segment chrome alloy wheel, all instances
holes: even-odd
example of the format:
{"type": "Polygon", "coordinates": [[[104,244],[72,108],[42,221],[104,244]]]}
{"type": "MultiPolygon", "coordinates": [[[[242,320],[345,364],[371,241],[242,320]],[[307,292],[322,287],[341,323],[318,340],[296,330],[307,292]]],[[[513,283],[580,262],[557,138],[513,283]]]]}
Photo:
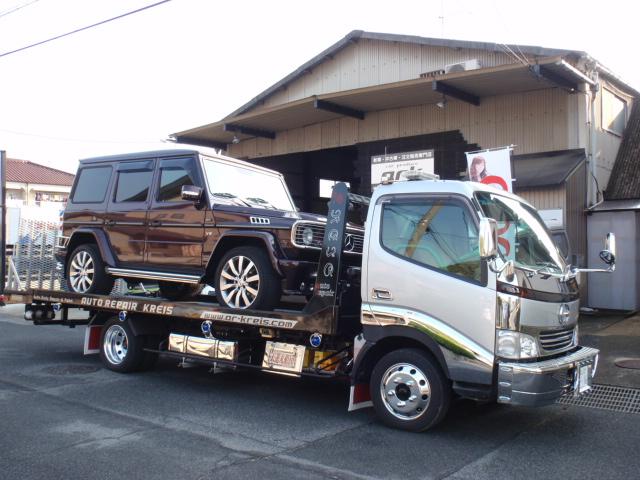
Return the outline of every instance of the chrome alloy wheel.
{"type": "Polygon", "coordinates": [[[128,338],[124,328],[117,324],[110,326],[104,336],[103,345],[104,353],[107,359],[111,364],[118,365],[122,363],[126,357],[128,348],[128,338]]]}
{"type": "Polygon", "coordinates": [[[388,411],[397,418],[401,420],[413,420],[424,414],[429,406],[431,393],[429,381],[423,372],[415,366],[407,363],[399,363],[388,368],[382,377],[380,385],[380,393],[384,404],[388,411]]]}
{"type": "Polygon", "coordinates": [[[72,289],[76,292],[81,293],[87,292],[93,284],[95,271],[94,263],[90,254],[86,250],[81,250],[74,256],[69,265],[69,277],[72,289]]]}
{"type": "Polygon", "coordinates": [[[220,292],[226,304],[235,308],[242,309],[247,309],[253,304],[257,297],[260,286],[260,276],[256,266],[248,257],[240,255],[231,258],[226,262],[221,272],[220,285],[220,292]]]}

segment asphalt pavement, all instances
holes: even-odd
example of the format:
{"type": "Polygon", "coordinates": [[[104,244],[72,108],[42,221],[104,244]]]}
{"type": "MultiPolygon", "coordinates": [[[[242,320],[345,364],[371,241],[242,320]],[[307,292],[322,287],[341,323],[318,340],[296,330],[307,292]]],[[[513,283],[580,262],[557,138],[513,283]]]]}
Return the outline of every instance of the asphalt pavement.
{"type": "Polygon", "coordinates": [[[389,429],[379,424],[370,410],[347,413],[348,386],[320,380],[303,380],[253,372],[209,373],[206,367],[179,369],[175,361],[162,360],[154,371],[137,374],[117,374],[102,368],[97,356],[82,356],[83,327],[73,329],[57,326],[35,327],[10,310],[0,310],[0,479],[112,479],[116,478],[161,479],[297,479],[336,478],[453,479],[576,478],[623,479],[640,478],[640,415],[561,405],[533,409],[455,401],[445,422],[435,429],[418,435],[389,429]]]}

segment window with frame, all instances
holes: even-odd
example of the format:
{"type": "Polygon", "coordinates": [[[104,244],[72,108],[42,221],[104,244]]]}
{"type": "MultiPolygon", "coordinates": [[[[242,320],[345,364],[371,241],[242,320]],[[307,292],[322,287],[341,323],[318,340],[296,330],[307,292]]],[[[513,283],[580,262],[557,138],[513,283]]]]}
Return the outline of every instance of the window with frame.
{"type": "Polygon", "coordinates": [[[381,242],[384,248],[395,255],[444,272],[480,282],[482,277],[482,265],[479,252],[479,243],[477,226],[468,208],[460,202],[449,199],[400,199],[384,204],[382,213],[381,242]]]}
{"type": "Polygon", "coordinates": [[[603,87],[601,101],[602,99],[602,127],[606,130],[617,135],[622,136],[626,125],[627,115],[627,102],[622,98],[618,96],[611,91],[603,87]]]}
{"type": "Polygon", "coordinates": [[[111,176],[111,166],[105,166],[101,167],[87,167],[80,169],[74,190],[72,200],[73,203],[100,203],[104,201],[111,176]]]}
{"type": "Polygon", "coordinates": [[[151,169],[133,169],[118,171],[118,177],[114,199],[116,203],[131,202],[143,202],[147,199],[152,180],[153,172],[151,169]]]}
{"type": "Polygon", "coordinates": [[[161,163],[160,170],[160,183],[158,193],[157,200],[163,202],[177,202],[182,201],[181,191],[183,186],[193,185],[197,185],[196,174],[191,159],[180,159],[176,160],[165,160],[161,163]]]}

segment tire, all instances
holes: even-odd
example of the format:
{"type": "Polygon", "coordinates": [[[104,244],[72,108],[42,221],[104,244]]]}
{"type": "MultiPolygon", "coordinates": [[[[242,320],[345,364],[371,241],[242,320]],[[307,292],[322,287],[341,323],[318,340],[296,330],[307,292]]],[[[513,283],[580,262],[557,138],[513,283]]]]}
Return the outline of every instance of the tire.
{"type": "Polygon", "coordinates": [[[202,291],[205,285],[199,284],[193,284],[177,283],[160,281],[158,282],[160,295],[169,300],[186,300],[196,298],[202,291]]]}
{"type": "Polygon", "coordinates": [[[96,244],[83,244],[74,249],[66,265],[65,277],[67,284],[69,290],[76,293],[91,294],[109,294],[113,288],[114,282],[114,278],[105,272],[105,264],[102,259],[96,244]]]}
{"type": "Polygon", "coordinates": [[[267,254],[263,249],[251,246],[233,248],[222,258],[216,270],[215,277],[215,286],[217,299],[222,306],[235,309],[271,310],[279,303],[281,296],[281,279],[274,270],[267,254]]]}
{"type": "Polygon", "coordinates": [[[419,349],[405,348],[386,353],[376,364],[371,375],[370,384],[370,392],[376,414],[384,424],[393,428],[416,432],[421,432],[433,427],[443,420],[448,410],[451,398],[451,388],[448,380],[435,360],[427,353],[419,349]]]}
{"type": "Polygon", "coordinates": [[[145,370],[152,368],[157,358],[157,354],[143,351],[145,347],[154,347],[150,337],[144,336],[135,336],[128,321],[121,322],[117,317],[113,317],[105,323],[102,329],[100,343],[100,358],[104,366],[109,369],[116,372],[123,373],[145,370]]]}

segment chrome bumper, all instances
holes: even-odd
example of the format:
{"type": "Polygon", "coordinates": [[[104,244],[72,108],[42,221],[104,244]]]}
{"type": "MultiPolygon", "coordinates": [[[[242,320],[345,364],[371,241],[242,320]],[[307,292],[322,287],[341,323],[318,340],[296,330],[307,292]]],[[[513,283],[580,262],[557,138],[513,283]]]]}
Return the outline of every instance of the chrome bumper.
{"type": "Polygon", "coordinates": [[[557,358],[531,363],[498,361],[498,402],[526,406],[540,406],[554,403],[560,396],[571,393],[578,395],[591,389],[591,383],[596,370],[599,350],[587,347],[580,347],[577,351],[557,358]]]}

